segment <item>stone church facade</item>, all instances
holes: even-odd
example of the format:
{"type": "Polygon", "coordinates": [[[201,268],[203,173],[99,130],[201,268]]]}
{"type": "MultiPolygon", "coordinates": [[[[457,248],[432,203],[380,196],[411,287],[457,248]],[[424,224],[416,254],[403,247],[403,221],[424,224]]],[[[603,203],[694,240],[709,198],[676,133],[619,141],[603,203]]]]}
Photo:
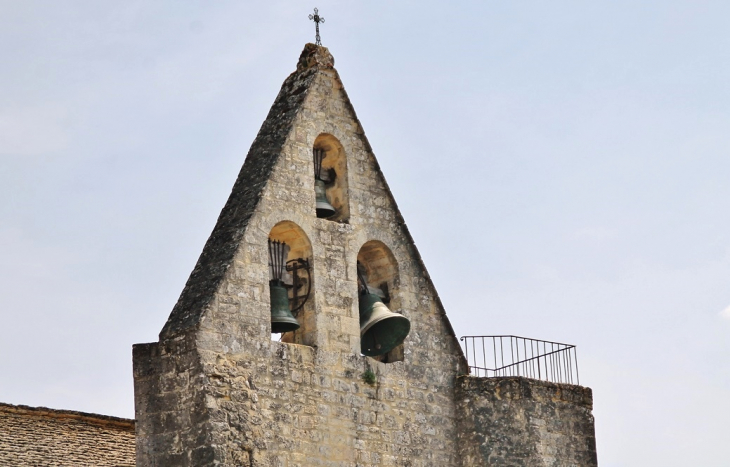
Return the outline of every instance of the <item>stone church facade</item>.
{"type": "Polygon", "coordinates": [[[519,378],[477,378],[468,376],[468,366],[443,307],[394,200],[326,48],[307,43],[294,71],[286,80],[250,150],[230,196],[177,303],[156,342],[133,346],[137,433],[137,466],[351,467],[398,466],[426,467],[465,466],[597,466],[590,388],[519,378]],[[287,260],[306,259],[309,269],[306,301],[295,314],[300,327],[283,335],[281,341],[271,340],[270,240],[288,244],[287,260]],[[358,267],[388,295],[388,309],[410,320],[410,332],[403,343],[375,358],[363,356],[358,301],[358,267]],[[323,151],[322,168],[329,176],[326,195],[336,214],[328,218],[316,217],[313,151],[323,151]]]}

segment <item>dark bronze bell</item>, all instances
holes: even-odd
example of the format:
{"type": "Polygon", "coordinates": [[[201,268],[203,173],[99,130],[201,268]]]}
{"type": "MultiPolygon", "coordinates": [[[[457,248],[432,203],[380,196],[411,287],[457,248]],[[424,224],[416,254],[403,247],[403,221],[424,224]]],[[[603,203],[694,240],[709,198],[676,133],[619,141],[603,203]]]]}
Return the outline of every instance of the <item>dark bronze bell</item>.
{"type": "Polygon", "coordinates": [[[315,187],[316,209],[316,214],[318,218],[327,218],[333,216],[336,212],[335,208],[330,204],[326,196],[325,182],[319,179],[315,179],[315,187]]]}
{"type": "Polygon", "coordinates": [[[391,312],[377,295],[371,293],[367,293],[359,296],[361,343],[361,351],[364,356],[375,356],[385,354],[403,342],[409,333],[410,329],[410,321],[403,315],[391,312]]]}
{"type": "Polygon", "coordinates": [[[271,333],[283,333],[299,329],[300,325],[297,320],[290,311],[288,293],[287,288],[275,281],[270,281],[271,313],[271,333]]]}

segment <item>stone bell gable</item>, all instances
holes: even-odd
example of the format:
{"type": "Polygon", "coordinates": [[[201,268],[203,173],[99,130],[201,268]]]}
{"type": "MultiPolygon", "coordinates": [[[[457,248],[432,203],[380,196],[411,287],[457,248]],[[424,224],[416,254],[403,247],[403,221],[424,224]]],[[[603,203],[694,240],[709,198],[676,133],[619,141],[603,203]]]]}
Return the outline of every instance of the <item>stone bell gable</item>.
{"type": "MultiPolygon", "coordinates": [[[[522,343],[516,347],[518,361],[498,369],[468,364],[333,65],[334,61],[326,48],[307,43],[294,71],[286,80],[250,150],[230,196],[175,307],[156,342],[133,346],[136,423],[136,461],[138,466],[360,467],[582,466],[597,466],[591,390],[574,384],[572,378],[552,380],[544,376],[569,370],[572,346],[513,336],[490,336],[495,340],[522,343]]],[[[464,344],[481,342],[484,349],[485,336],[469,336],[464,344]]]]}
{"type": "Polygon", "coordinates": [[[284,84],[252,146],[230,196],[179,299],[161,333],[159,342],[134,346],[135,401],[137,424],[137,464],[141,466],[396,466],[458,466],[456,379],[467,371],[462,351],[335,69],[333,59],[326,48],[307,43],[296,67],[284,84]],[[291,292],[299,328],[272,341],[269,240],[287,244],[286,259],[307,266],[305,286],[291,292]],[[392,312],[409,319],[410,331],[403,342],[374,359],[363,355],[358,295],[363,282],[382,298],[392,312]],[[316,217],[313,151],[323,151],[321,178],[326,180],[326,197],[336,214],[327,218],[316,217]]]}

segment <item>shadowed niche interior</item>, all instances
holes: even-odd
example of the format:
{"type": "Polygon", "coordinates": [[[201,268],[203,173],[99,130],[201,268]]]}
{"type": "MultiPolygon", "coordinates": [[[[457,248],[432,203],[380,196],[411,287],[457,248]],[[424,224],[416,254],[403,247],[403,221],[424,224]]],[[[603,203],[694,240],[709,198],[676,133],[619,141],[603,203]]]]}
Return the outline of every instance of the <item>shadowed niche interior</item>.
{"type": "MultiPolygon", "coordinates": [[[[401,313],[402,304],[399,294],[400,283],[398,273],[398,266],[394,256],[389,248],[382,242],[373,240],[366,243],[361,247],[357,257],[357,263],[358,273],[366,283],[368,292],[379,297],[383,303],[392,311],[396,313],[401,313]]],[[[404,344],[401,343],[385,354],[371,357],[384,363],[404,361],[404,344]]]]}
{"type": "Polygon", "coordinates": [[[272,340],[313,346],[315,329],[312,268],[311,269],[312,247],[306,234],[298,225],[290,221],[283,221],[276,224],[272,229],[269,235],[269,279],[272,283],[278,282],[286,291],[286,300],[281,297],[275,297],[275,288],[271,287],[272,318],[276,306],[287,307],[298,324],[298,328],[294,330],[285,325],[279,327],[285,332],[275,333],[275,325],[272,325],[272,340]],[[272,248],[274,253],[283,249],[282,260],[276,260],[272,255],[272,248]],[[271,244],[285,245],[277,247],[271,244]]]}
{"type": "Polygon", "coordinates": [[[347,162],[344,149],[338,140],[333,136],[324,132],[316,138],[313,147],[314,154],[316,155],[318,151],[323,151],[324,156],[321,160],[321,167],[314,167],[319,169],[319,174],[315,173],[315,179],[319,179],[324,182],[325,194],[328,202],[334,209],[334,214],[328,216],[319,214],[318,217],[325,217],[329,220],[337,222],[348,222],[350,213],[347,180],[347,162]]]}

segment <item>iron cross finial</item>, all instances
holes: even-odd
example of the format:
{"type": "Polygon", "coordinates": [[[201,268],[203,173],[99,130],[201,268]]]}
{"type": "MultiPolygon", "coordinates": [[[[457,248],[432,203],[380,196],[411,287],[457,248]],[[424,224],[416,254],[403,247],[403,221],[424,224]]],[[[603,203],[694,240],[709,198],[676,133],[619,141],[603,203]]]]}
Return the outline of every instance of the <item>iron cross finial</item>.
{"type": "Polygon", "coordinates": [[[319,24],[325,22],[324,18],[319,16],[317,8],[314,8],[314,14],[309,14],[309,19],[312,20],[316,23],[316,45],[322,46],[321,42],[319,30],[319,24]]]}

